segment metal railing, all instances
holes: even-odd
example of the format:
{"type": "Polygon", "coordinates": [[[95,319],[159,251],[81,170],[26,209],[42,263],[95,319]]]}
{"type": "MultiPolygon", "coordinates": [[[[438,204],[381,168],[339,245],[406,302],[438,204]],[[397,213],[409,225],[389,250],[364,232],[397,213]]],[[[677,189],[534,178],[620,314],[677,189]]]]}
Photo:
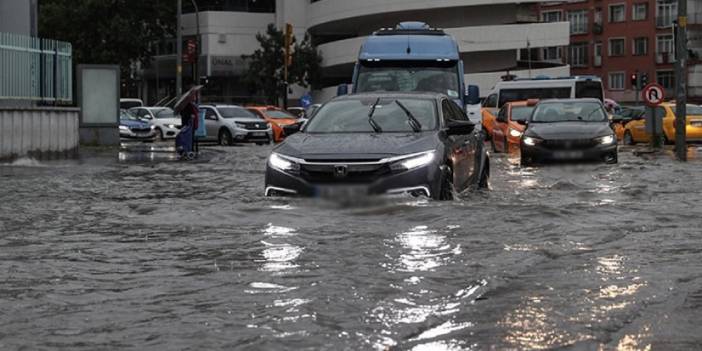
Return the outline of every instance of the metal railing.
{"type": "Polygon", "coordinates": [[[70,104],[73,100],[73,78],[72,47],[70,43],[6,33],[0,33],[0,100],[21,100],[45,103],[64,104],[70,104]]]}

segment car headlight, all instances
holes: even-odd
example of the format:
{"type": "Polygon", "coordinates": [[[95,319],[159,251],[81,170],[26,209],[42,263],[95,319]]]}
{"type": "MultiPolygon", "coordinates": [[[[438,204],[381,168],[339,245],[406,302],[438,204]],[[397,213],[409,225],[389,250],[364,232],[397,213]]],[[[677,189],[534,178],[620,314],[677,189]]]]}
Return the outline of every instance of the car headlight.
{"type": "Polygon", "coordinates": [[[166,128],[173,129],[176,127],[174,124],[170,124],[166,126],[168,127],[166,128]]]}
{"type": "Polygon", "coordinates": [[[615,139],[614,135],[609,135],[605,136],[596,138],[595,139],[599,144],[604,145],[608,145],[614,143],[616,139],[615,139]]]}
{"type": "Polygon", "coordinates": [[[157,127],[155,125],[151,125],[150,128],[152,130],[153,130],[157,127]]]}
{"type": "Polygon", "coordinates": [[[435,154],[434,151],[428,151],[403,159],[397,161],[391,164],[391,169],[396,171],[400,171],[409,170],[425,166],[429,164],[434,161],[435,154]]]}
{"type": "Polygon", "coordinates": [[[125,131],[129,131],[129,128],[127,126],[121,125],[120,124],[119,129],[125,131]]]}
{"type": "Polygon", "coordinates": [[[541,142],[542,140],[538,138],[526,136],[522,139],[522,141],[525,145],[532,146],[533,146],[541,142]]]}
{"type": "Polygon", "coordinates": [[[509,130],[509,134],[513,137],[521,137],[522,133],[522,132],[515,129],[510,128],[509,130]]]}
{"type": "Polygon", "coordinates": [[[236,127],[244,129],[246,129],[246,124],[242,123],[237,123],[239,122],[235,123],[236,127]]]}
{"type": "Polygon", "coordinates": [[[281,171],[294,171],[299,170],[299,164],[280,155],[276,153],[272,153],[269,158],[268,162],[271,167],[281,171]]]}

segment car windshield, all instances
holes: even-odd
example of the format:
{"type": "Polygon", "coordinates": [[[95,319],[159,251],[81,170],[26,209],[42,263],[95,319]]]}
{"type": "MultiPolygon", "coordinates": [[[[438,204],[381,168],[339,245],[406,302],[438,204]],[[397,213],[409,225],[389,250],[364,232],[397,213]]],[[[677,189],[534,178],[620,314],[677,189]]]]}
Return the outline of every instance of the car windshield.
{"type": "Polygon", "coordinates": [[[172,118],[176,118],[175,114],[173,110],[169,108],[164,108],[162,109],[152,110],[153,114],[154,114],[155,118],[160,119],[172,118]]]}
{"type": "Polygon", "coordinates": [[[551,102],[538,105],[532,115],[531,121],[537,123],[541,122],[545,123],[552,122],[575,121],[594,122],[607,121],[607,116],[600,103],[592,102],[568,101],[566,102],[551,102]]]}
{"type": "Polygon", "coordinates": [[[138,121],[139,119],[137,116],[130,112],[126,110],[122,109],[121,111],[120,109],[120,120],[129,120],[138,121]]]}
{"type": "Polygon", "coordinates": [[[459,98],[459,87],[457,66],[455,62],[437,63],[432,66],[425,62],[390,63],[365,63],[360,67],[356,92],[394,91],[404,92],[415,91],[421,91],[442,93],[452,98],[459,98]]]}
{"type": "Polygon", "coordinates": [[[278,110],[266,110],[265,113],[268,117],[275,119],[296,119],[296,117],[286,112],[278,110]]]}
{"type": "Polygon", "coordinates": [[[513,107],[511,113],[511,120],[514,121],[525,121],[529,118],[531,114],[534,109],[534,106],[516,106],[518,107],[513,107]]]}
{"type": "Polygon", "coordinates": [[[363,98],[365,99],[346,99],[329,102],[319,109],[314,117],[308,123],[305,129],[306,133],[373,133],[374,129],[369,119],[371,108],[378,100],[372,115],[372,119],[383,132],[413,132],[411,120],[400,105],[404,106],[418,121],[421,125],[421,131],[435,130],[437,126],[437,114],[434,100],[424,99],[398,99],[399,104],[392,99],[363,98]]]}
{"type": "MultiPolygon", "coordinates": [[[[688,116],[693,115],[702,115],[702,106],[692,105],[688,104],[687,106],[686,104],[686,113],[688,116]]],[[[676,113],[676,105],[672,105],[671,108],[674,114],[676,113]]]]}
{"type": "Polygon", "coordinates": [[[226,119],[237,118],[260,118],[253,113],[243,108],[239,107],[219,107],[218,110],[221,116],[226,119]]]}

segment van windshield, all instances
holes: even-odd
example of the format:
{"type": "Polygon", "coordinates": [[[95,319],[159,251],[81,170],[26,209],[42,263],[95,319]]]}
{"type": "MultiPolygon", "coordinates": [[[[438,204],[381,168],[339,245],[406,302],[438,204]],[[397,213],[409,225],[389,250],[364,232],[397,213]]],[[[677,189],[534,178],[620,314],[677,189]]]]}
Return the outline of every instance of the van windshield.
{"type": "Polygon", "coordinates": [[[442,93],[452,98],[459,98],[459,91],[458,68],[455,61],[446,62],[424,61],[388,61],[384,62],[361,62],[356,83],[356,93],[382,91],[405,92],[417,91],[442,93]]]}
{"type": "Polygon", "coordinates": [[[518,101],[532,99],[538,99],[542,100],[547,99],[565,99],[571,97],[571,87],[558,87],[538,88],[528,87],[530,88],[510,89],[501,89],[499,93],[499,102],[498,107],[502,107],[506,102],[518,101]]]}
{"type": "Polygon", "coordinates": [[[594,98],[604,102],[602,82],[598,81],[589,80],[587,81],[580,81],[576,82],[576,87],[575,98],[594,98]]]}

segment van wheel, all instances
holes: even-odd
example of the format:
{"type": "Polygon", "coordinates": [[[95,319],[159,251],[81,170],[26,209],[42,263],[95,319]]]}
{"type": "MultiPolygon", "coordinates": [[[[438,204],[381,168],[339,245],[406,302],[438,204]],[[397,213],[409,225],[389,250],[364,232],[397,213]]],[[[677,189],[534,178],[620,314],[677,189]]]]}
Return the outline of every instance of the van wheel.
{"type": "Polygon", "coordinates": [[[220,129],[218,140],[219,140],[219,144],[223,146],[229,146],[233,145],[232,137],[230,132],[226,129],[222,129],[221,131],[220,129]]]}
{"type": "Polygon", "coordinates": [[[630,132],[630,131],[627,130],[624,135],[623,138],[623,143],[626,145],[634,145],[634,142],[633,137],[630,132]]]}

